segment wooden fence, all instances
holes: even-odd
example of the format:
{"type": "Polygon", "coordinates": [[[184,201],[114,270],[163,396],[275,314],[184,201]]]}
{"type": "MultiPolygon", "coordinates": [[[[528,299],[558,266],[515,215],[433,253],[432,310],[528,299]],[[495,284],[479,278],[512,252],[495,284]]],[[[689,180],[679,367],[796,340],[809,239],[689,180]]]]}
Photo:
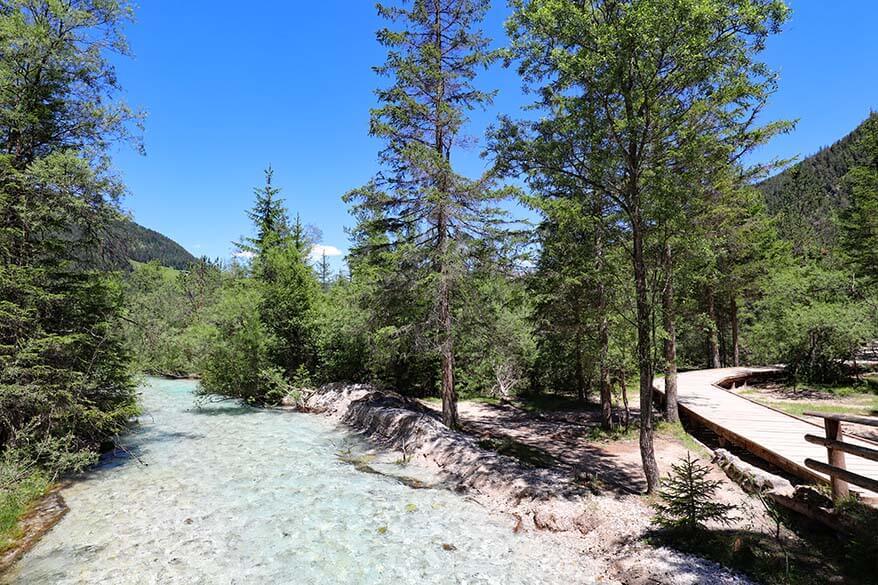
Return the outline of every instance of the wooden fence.
{"type": "Polygon", "coordinates": [[[812,470],[822,473],[830,477],[833,500],[837,501],[847,498],[849,494],[849,485],[854,485],[878,494],[878,479],[866,477],[847,470],[845,462],[845,454],[851,455],[878,462],[878,450],[858,445],[843,442],[843,432],[841,423],[845,422],[878,427],[878,418],[852,415],[805,412],[806,415],[824,419],[825,437],[806,434],[804,439],[809,443],[826,446],[828,454],[828,464],[811,459],[805,459],[805,465],[812,470]]]}

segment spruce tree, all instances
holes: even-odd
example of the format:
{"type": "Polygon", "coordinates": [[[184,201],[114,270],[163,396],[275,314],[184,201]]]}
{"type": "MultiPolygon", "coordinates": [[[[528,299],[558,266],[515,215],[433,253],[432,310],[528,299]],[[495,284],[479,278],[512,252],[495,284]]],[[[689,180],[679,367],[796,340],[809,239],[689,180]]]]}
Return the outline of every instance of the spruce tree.
{"type": "Polygon", "coordinates": [[[843,245],[859,275],[870,285],[874,286],[878,285],[878,114],[872,114],[865,124],[858,145],[861,155],[865,162],[853,168],[847,175],[845,179],[851,190],[851,199],[849,207],[842,213],[841,224],[843,231],[843,245]]]}
{"type": "Polygon", "coordinates": [[[664,528],[680,528],[691,531],[705,528],[705,523],[711,521],[726,525],[732,522],[731,514],[737,507],[717,501],[716,494],[722,482],[709,479],[710,467],[699,463],[697,458],[692,458],[691,453],[687,452],[686,458],[678,463],[672,465],[672,470],[663,482],[659,494],[662,502],[655,505],[656,513],[655,521],[664,528]]]}
{"type": "Polygon", "coordinates": [[[272,181],[274,172],[270,164],[265,170],[265,183],[263,187],[254,188],[255,201],[253,207],[247,211],[247,216],[253,224],[256,236],[245,238],[235,245],[241,250],[257,255],[261,255],[268,249],[281,243],[290,233],[290,227],[286,209],[283,202],[279,196],[281,189],[273,186],[272,181]]]}
{"type": "Polygon", "coordinates": [[[83,269],[78,261],[102,245],[113,222],[122,218],[117,205],[125,187],[114,178],[109,158],[110,146],[133,139],[138,118],[120,99],[112,59],[128,50],[120,31],[132,12],[127,2],[80,0],[60,2],[11,0],[0,7],[0,233],[0,448],[59,470],[83,465],[95,456],[98,447],[123,429],[136,410],[134,385],[128,373],[129,356],[119,332],[122,301],[120,283],[111,276],[83,269]]]}
{"type": "Polygon", "coordinates": [[[486,204],[495,196],[486,177],[473,182],[453,172],[452,153],[461,140],[467,112],[490,103],[493,94],[478,90],[473,83],[478,69],[488,66],[496,57],[478,27],[489,6],[488,0],[413,0],[398,6],[378,5],[379,14],[396,27],[379,30],[377,39],[387,50],[387,60],[375,71],[391,79],[390,85],[376,91],[381,104],[371,112],[370,134],[385,141],[379,157],[383,168],[371,186],[349,194],[360,206],[373,209],[391,239],[389,245],[409,257],[404,262],[410,269],[407,278],[416,282],[431,300],[432,310],[430,318],[440,359],[443,420],[450,427],[458,426],[455,384],[453,294],[468,239],[490,235],[497,222],[497,212],[486,204]]]}

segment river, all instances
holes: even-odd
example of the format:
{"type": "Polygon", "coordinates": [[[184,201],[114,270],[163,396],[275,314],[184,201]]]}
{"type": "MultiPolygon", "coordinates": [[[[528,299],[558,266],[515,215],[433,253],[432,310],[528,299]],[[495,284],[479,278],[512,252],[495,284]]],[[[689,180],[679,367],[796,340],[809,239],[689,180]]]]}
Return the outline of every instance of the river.
{"type": "Polygon", "coordinates": [[[365,447],[360,440],[319,416],[248,408],[227,401],[196,408],[192,396],[195,382],[148,378],[141,390],[144,415],[124,443],[135,456],[108,456],[102,465],[63,492],[71,511],[0,582],[19,585],[124,584],[241,584],[481,584],[592,583],[586,559],[550,535],[513,533],[511,520],[490,513],[476,503],[443,489],[412,489],[389,477],[364,473],[339,458],[338,453],[365,447]]]}

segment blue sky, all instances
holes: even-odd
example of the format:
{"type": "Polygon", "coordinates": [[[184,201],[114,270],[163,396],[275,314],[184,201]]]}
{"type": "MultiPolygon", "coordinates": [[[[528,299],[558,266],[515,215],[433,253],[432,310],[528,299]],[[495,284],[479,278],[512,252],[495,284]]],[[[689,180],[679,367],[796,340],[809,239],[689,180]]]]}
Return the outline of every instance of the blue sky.
{"type": "MultiPolygon", "coordinates": [[[[368,111],[376,102],[372,91],[381,80],[370,69],[384,59],[373,33],[382,25],[370,0],[272,1],[255,2],[246,7],[226,0],[143,0],[128,34],[135,58],[119,61],[118,72],[128,103],[146,111],[145,157],[123,148],[116,153],[117,166],[131,191],[124,204],[138,222],[172,237],[196,255],[228,258],[233,250],[231,242],[250,231],[244,212],[252,203],[252,188],[262,182],[262,169],[271,162],[290,210],[323,231],[323,244],[345,250],[348,242],[343,229],[352,223],[340,195],[368,180],[374,173],[379,143],[368,137],[368,111]]],[[[781,74],[780,87],[762,119],[799,119],[796,130],[754,153],[753,161],[809,154],[843,136],[878,106],[878,3],[873,0],[792,0],[793,17],[782,34],[771,39],[763,59],[781,74]]],[[[480,77],[481,87],[500,90],[492,109],[473,114],[469,133],[478,138],[500,112],[516,116],[527,102],[514,71],[497,66],[480,77]]],[[[505,0],[497,0],[484,27],[498,45],[504,42],[502,23],[508,13],[505,0]]],[[[482,168],[478,147],[455,155],[461,171],[475,174],[482,168]]]]}

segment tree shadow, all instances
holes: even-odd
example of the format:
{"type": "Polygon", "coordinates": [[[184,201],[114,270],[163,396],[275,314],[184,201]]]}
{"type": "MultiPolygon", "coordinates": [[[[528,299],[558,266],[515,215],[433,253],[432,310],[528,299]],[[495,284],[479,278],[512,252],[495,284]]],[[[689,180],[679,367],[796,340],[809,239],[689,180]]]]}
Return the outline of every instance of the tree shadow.
{"type": "Polygon", "coordinates": [[[600,428],[600,413],[594,409],[578,411],[559,411],[543,413],[528,412],[509,405],[483,405],[489,416],[481,418],[463,417],[464,431],[480,439],[498,442],[512,442],[525,447],[511,450],[525,453],[527,457],[518,457],[526,463],[530,463],[529,458],[541,461],[551,460],[554,468],[571,476],[595,490],[608,491],[622,495],[642,492],[646,487],[640,463],[627,461],[609,448],[609,441],[615,438],[624,438],[623,433],[616,437],[605,435],[600,428]],[[534,452],[541,454],[535,458],[534,452]]]}
{"type": "MultiPolygon", "coordinates": [[[[804,539],[787,534],[779,538],[764,532],[740,529],[702,529],[691,531],[676,529],[656,529],[647,533],[646,538],[651,544],[665,546],[715,562],[725,567],[741,572],[760,582],[802,584],[834,582],[845,569],[844,558],[835,539],[819,542],[819,537],[804,539]]],[[[667,558],[667,562],[675,565],[675,572],[685,573],[687,569],[685,559],[667,558]]],[[[855,579],[843,581],[853,584],[866,583],[855,579]]]]}

